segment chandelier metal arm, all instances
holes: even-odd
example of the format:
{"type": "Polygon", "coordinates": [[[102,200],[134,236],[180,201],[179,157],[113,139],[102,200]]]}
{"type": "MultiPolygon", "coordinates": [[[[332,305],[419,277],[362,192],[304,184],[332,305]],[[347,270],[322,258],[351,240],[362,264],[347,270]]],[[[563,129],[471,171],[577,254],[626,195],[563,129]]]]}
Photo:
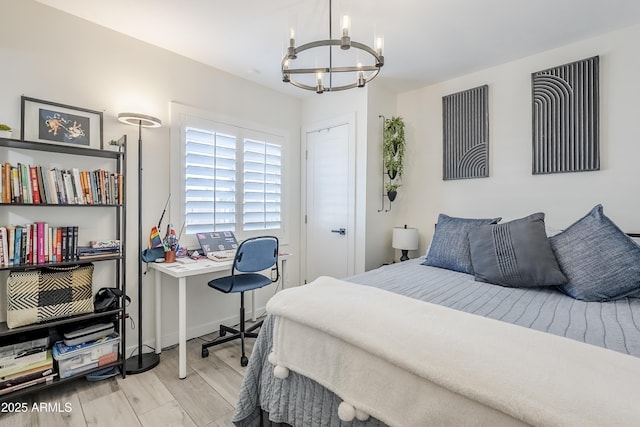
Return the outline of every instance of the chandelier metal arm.
{"type": "Polygon", "coordinates": [[[376,66],[347,66],[345,67],[334,67],[331,69],[327,67],[308,68],[286,69],[284,72],[288,74],[298,74],[327,73],[331,72],[336,73],[355,72],[362,71],[376,71],[380,68],[376,66]]]}

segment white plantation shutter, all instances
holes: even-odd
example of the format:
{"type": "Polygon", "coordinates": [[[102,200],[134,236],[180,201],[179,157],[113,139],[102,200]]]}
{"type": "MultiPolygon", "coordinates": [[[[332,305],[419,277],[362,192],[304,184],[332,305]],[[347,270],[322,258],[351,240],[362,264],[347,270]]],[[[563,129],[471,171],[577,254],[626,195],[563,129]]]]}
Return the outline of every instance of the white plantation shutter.
{"type": "Polygon", "coordinates": [[[191,128],[186,128],[185,163],[185,230],[188,235],[200,232],[221,231],[226,230],[235,231],[236,227],[236,136],[191,128]]]}
{"type": "Polygon", "coordinates": [[[245,139],[243,154],[243,231],[281,229],[282,185],[281,181],[282,173],[282,146],[252,139],[245,139]]]}

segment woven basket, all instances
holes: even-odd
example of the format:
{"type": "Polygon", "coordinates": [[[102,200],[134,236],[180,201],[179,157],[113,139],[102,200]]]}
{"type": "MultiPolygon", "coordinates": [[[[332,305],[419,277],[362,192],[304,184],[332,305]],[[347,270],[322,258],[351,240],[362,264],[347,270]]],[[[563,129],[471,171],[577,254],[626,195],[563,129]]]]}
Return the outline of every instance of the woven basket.
{"type": "Polygon", "coordinates": [[[92,286],[93,264],[88,264],[68,267],[47,268],[27,271],[11,272],[7,281],[7,327],[12,328],[85,313],[90,313],[94,311],[92,286]]]}

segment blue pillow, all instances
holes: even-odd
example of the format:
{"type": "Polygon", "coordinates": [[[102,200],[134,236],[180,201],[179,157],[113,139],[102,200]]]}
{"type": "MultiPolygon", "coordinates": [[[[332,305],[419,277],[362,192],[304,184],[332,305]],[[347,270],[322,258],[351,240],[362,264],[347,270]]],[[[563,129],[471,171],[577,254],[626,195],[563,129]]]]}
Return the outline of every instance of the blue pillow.
{"type": "Polygon", "coordinates": [[[553,286],[565,284],[567,280],[557,263],[546,234],[544,220],[545,214],[541,212],[508,222],[492,225],[484,225],[474,229],[469,232],[470,253],[476,280],[511,287],[530,287],[553,286]]]}
{"type": "Polygon", "coordinates": [[[606,301],[618,299],[637,294],[640,290],[640,246],[623,232],[604,214],[602,205],[597,205],[585,216],[569,227],[563,232],[549,239],[559,265],[568,280],[566,284],[558,287],[565,293],[574,298],[586,301],[606,301]]]}
{"type": "Polygon", "coordinates": [[[495,224],[499,222],[501,218],[477,219],[462,218],[450,217],[444,214],[440,214],[436,226],[434,235],[430,245],[429,251],[423,265],[438,267],[470,274],[473,274],[468,236],[469,231],[481,225],[495,224]]]}

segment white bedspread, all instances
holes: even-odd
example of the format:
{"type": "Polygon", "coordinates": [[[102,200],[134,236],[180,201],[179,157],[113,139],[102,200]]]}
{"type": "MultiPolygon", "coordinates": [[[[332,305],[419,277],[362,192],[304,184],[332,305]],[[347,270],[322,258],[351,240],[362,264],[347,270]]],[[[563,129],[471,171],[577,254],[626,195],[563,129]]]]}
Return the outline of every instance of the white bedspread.
{"type": "Polygon", "coordinates": [[[370,414],[392,426],[414,426],[452,424],[460,425],[633,426],[640,426],[640,359],[580,342],[423,302],[367,286],[358,285],[322,276],[308,285],[281,291],[268,302],[267,310],[275,316],[274,339],[275,363],[313,379],[331,390],[358,410],[358,415],[370,414]]]}

